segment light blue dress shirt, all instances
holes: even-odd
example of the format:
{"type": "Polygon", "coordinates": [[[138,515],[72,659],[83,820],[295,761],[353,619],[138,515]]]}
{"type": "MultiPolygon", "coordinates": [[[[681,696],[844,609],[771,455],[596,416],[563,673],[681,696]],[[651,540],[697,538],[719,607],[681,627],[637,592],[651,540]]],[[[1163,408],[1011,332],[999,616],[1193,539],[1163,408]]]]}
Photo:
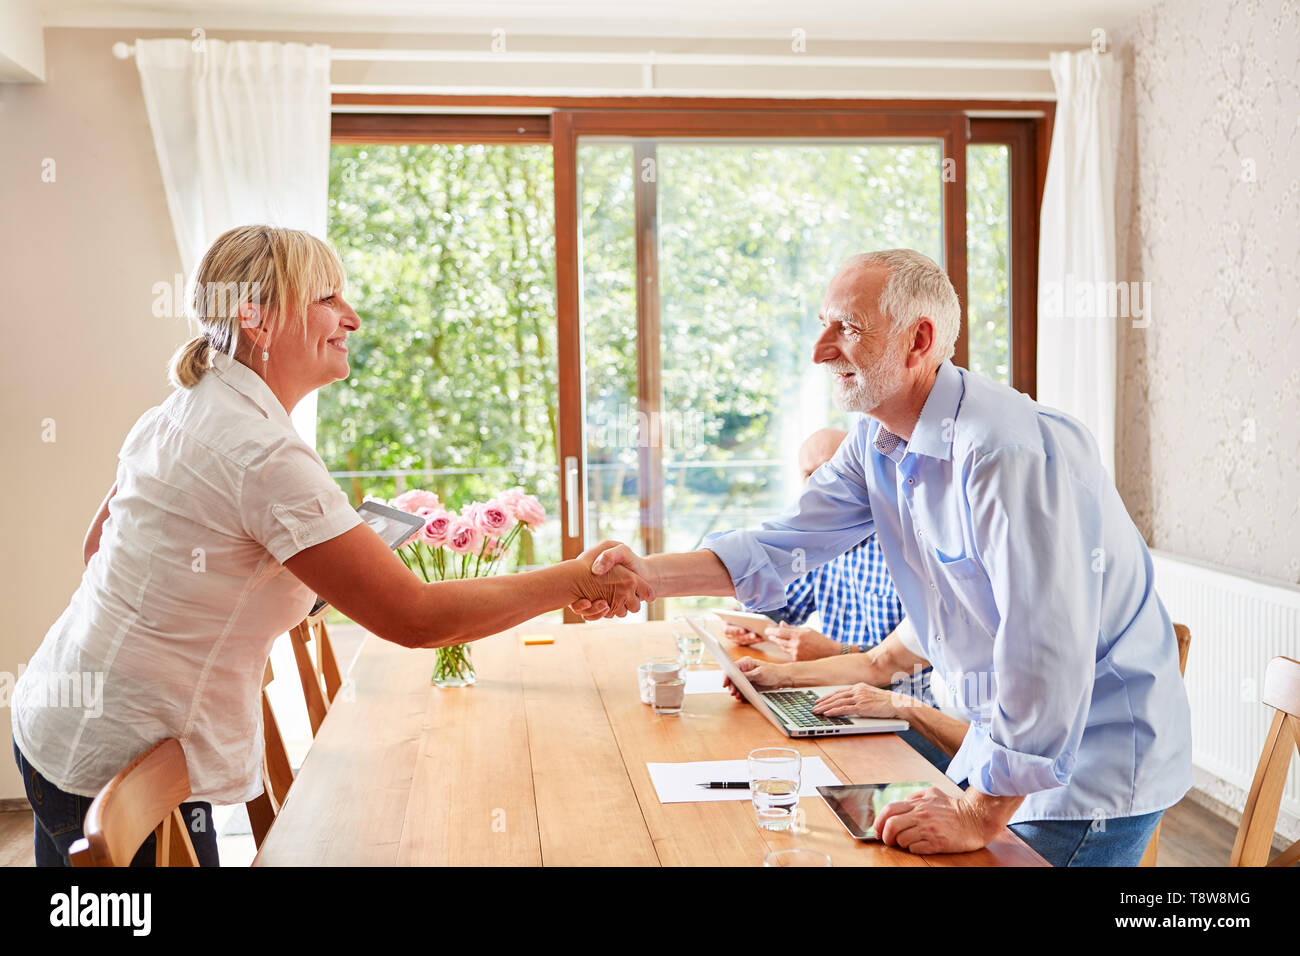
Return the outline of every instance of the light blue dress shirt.
{"type": "Polygon", "coordinates": [[[990,795],[1027,795],[1010,822],[1048,819],[1101,821],[1164,809],[1179,801],[1192,785],[1190,715],[1171,622],[1155,591],[1151,556],[1100,461],[1094,438],[1080,422],[983,376],[944,362],[908,441],[863,415],[833,459],[812,475],[793,510],[755,530],[716,533],[703,542],[727,567],[742,603],[758,611],[782,607],[786,583],[877,534],[906,615],[913,621],[926,655],[953,693],[955,708],[972,723],[947,775],[990,795]]]}

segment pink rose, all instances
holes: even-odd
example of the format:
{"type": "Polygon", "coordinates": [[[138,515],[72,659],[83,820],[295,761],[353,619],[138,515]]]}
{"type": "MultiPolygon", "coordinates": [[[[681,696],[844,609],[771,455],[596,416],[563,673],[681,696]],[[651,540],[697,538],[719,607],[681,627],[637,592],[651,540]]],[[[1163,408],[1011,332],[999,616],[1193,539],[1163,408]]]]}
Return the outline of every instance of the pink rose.
{"type": "Polygon", "coordinates": [[[487,536],[497,538],[504,536],[509,529],[513,521],[512,517],[498,501],[490,501],[482,504],[475,504],[466,509],[466,516],[471,518],[479,529],[487,536]]]}
{"type": "Polygon", "coordinates": [[[446,543],[450,529],[454,521],[458,520],[456,515],[450,511],[441,510],[430,515],[419,533],[420,540],[433,547],[441,547],[446,543]]]}
{"type": "Polygon", "coordinates": [[[461,554],[477,554],[483,542],[483,533],[472,520],[464,516],[460,516],[452,519],[447,531],[445,545],[455,552],[461,554]]]}
{"type": "Polygon", "coordinates": [[[409,490],[389,502],[391,507],[413,514],[419,514],[421,508],[439,509],[442,507],[439,498],[435,493],[422,490],[409,490]]]}
{"type": "Polygon", "coordinates": [[[534,495],[520,494],[513,503],[514,518],[523,522],[533,531],[539,530],[545,522],[546,512],[539,500],[534,495]]]}

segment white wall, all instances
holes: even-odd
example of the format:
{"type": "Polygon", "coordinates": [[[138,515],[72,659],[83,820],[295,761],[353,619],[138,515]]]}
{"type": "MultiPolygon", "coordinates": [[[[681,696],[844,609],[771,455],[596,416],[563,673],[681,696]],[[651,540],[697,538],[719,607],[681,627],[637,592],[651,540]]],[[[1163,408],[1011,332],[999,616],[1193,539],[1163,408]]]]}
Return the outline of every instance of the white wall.
{"type": "Polygon", "coordinates": [[[1120,325],[1118,487],[1151,546],[1233,570],[1294,584],[1300,583],[1300,233],[1300,187],[1296,154],[1300,92],[1300,10],[1285,0],[1236,5],[1168,0],[1149,9],[1112,37],[1126,73],[1119,176],[1120,281],[1150,282],[1150,326],[1120,325]]]}
{"type": "MultiPolygon", "coordinates": [[[[88,523],[114,479],[117,450],[137,416],[166,397],[165,361],[185,334],[184,323],[152,316],[153,284],[169,278],[180,268],[135,68],[112,59],[107,35],[96,31],[50,31],[46,84],[0,85],[0,321],[4,342],[0,352],[0,446],[7,451],[0,481],[5,546],[0,551],[0,671],[17,673],[66,605],[82,571],[81,544],[88,523]],[[42,441],[46,419],[53,421],[55,441],[42,441]],[[53,160],[54,182],[42,182],[47,160],[53,160]]],[[[0,799],[22,796],[21,780],[8,750],[0,761],[0,799]]],[[[4,706],[0,718],[8,726],[10,709],[4,706]]]]}

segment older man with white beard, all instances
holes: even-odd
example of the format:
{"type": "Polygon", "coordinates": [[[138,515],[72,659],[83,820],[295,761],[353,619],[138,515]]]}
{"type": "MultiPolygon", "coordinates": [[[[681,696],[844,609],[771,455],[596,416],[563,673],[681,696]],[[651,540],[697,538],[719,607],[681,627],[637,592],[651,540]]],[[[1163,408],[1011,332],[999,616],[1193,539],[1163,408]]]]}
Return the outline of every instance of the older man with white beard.
{"type": "MultiPolygon", "coordinates": [[[[767,610],[784,603],[784,584],[876,534],[921,649],[954,694],[955,709],[971,722],[947,775],[970,784],[959,799],[933,788],[886,808],[876,826],[884,841],[918,853],[962,852],[984,847],[1006,824],[1055,865],[1136,865],[1163,812],[1191,788],[1190,715],[1170,619],[1155,593],[1151,556],[1100,461],[1094,437],[1075,419],[950,362],[960,322],[959,302],[948,278],[930,258],[908,249],[854,256],[833,278],[823,304],[812,360],[830,369],[841,408],[865,413],[833,458],[813,475],[792,511],[757,530],[711,534],[700,551],[642,558],[622,544],[603,552],[592,565],[595,573],[622,563],[647,579],[656,596],[734,595],[752,609],[767,610]]],[[[582,601],[572,607],[586,617],[604,616],[603,606],[582,601]]]]}

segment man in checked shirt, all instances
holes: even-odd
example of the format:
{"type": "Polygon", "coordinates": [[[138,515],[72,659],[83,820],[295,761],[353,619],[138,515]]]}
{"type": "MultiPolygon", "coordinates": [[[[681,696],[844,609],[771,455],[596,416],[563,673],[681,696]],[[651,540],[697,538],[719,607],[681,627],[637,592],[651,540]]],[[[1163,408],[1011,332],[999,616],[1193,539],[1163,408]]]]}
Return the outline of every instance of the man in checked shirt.
{"type": "MultiPolygon", "coordinates": [[[[785,589],[786,607],[767,613],[776,620],[762,635],[728,623],[725,628],[726,637],[736,644],[751,645],[767,637],[798,662],[863,652],[887,640],[905,617],[881,550],[873,535],[842,555],[792,581],[785,589]],[[804,625],[813,612],[818,612],[822,631],[804,625]]],[[[832,459],[848,432],[826,427],[811,434],[799,448],[798,463],[804,482],[825,463],[832,459]]],[[[940,706],[929,688],[933,669],[918,665],[896,673],[890,691],[906,694],[936,709],[940,706]]],[[[951,756],[916,730],[909,730],[899,735],[941,771],[947,768],[951,756]]]]}

